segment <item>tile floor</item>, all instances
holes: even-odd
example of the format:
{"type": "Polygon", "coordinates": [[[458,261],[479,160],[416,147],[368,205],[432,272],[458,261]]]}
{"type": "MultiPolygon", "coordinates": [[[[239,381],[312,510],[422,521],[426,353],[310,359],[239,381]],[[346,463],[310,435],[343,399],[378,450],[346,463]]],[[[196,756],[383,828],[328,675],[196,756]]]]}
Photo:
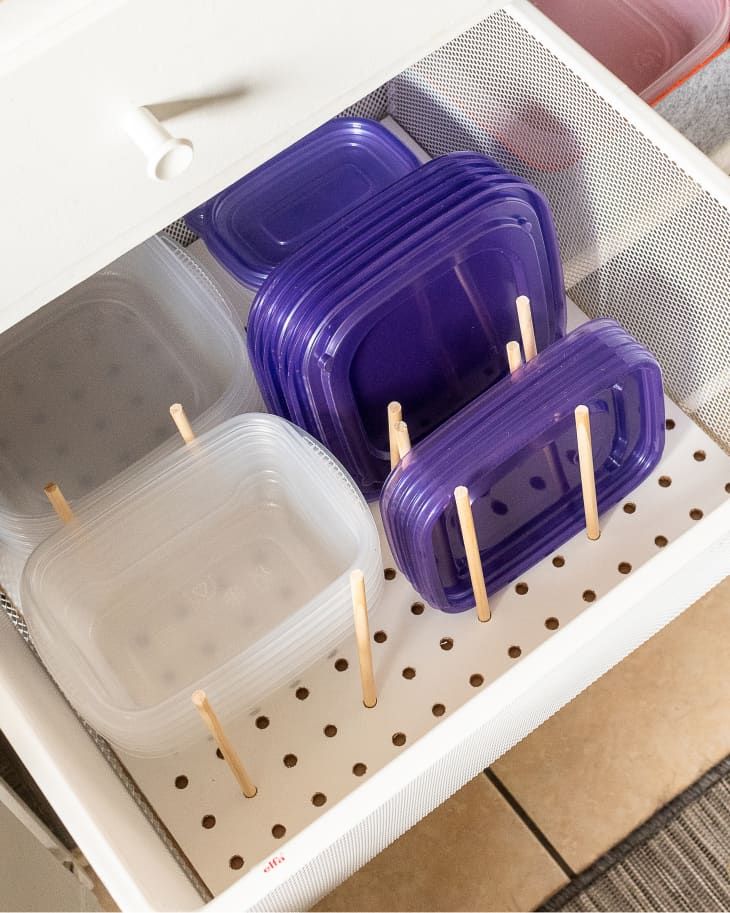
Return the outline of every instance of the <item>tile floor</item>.
{"type": "Polygon", "coordinates": [[[494,764],[489,779],[482,774],[314,907],[316,911],[403,910],[531,910],[568,881],[570,873],[585,868],[730,751],[730,577],[494,764]]]}

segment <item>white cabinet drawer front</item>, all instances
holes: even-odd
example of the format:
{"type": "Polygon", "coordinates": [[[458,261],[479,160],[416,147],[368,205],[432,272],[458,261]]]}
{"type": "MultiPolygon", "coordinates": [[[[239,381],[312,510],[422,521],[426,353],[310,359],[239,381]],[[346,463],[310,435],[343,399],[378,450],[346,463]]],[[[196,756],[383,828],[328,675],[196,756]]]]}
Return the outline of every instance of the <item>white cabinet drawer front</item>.
{"type": "Polygon", "coordinates": [[[495,7],[498,3],[456,0],[445,9],[441,2],[372,0],[366,5],[333,0],[302,3],[244,3],[239,0],[205,0],[195,3],[129,1],[4,75],[0,95],[0,121],[3,125],[2,159],[4,261],[0,332],[227,185],[495,7]],[[123,122],[130,108],[148,106],[174,135],[189,138],[195,147],[191,166],[175,179],[164,182],[149,179],[143,156],[124,131],[123,122]]]}

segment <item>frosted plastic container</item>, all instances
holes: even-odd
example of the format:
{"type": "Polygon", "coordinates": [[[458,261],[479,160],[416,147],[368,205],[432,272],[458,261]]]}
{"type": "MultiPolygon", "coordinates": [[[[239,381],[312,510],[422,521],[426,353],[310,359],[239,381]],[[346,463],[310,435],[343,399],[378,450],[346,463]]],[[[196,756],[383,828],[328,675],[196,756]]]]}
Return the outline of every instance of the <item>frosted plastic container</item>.
{"type": "Polygon", "coordinates": [[[630,87],[648,101],[654,100],[701,63],[727,40],[730,29],[730,0],[585,0],[531,0],[536,6],[630,87]]]}
{"type": "Polygon", "coordinates": [[[46,483],[56,480],[75,509],[81,509],[95,491],[103,490],[142,460],[176,448],[178,438],[169,414],[170,403],[182,402],[196,432],[201,432],[238,413],[262,408],[241,331],[230,318],[227,303],[207,273],[170,240],[155,236],[0,336],[0,359],[3,374],[0,403],[0,537],[16,554],[26,554],[60,525],[43,492],[46,483]]]}
{"type": "Polygon", "coordinates": [[[345,471],[307,434],[279,417],[253,414],[236,417],[151,465],[87,509],[38,548],[26,565],[21,583],[21,600],[33,641],[44,663],[74,706],[93,727],[122,749],[141,755],[167,754],[205,734],[189,698],[196,688],[204,688],[222,719],[253,709],[272,690],[296,679],[297,675],[336,646],[353,629],[349,576],[354,567],[363,570],[371,609],[381,596],[383,573],[377,532],[370,510],[345,471]]]}

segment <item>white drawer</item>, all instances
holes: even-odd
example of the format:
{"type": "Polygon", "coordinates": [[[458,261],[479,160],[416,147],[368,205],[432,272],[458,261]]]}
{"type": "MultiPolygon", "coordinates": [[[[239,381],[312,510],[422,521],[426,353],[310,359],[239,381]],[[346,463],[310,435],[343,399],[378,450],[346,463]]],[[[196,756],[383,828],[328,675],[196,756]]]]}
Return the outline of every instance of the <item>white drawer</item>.
{"type": "Polygon", "coordinates": [[[446,13],[439,0],[410,0],[395,4],[380,0],[359,4],[327,0],[304,3],[244,3],[239,0],[205,0],[181,4],[172,0],[104,2],[97,11],[79,0],[65,0],[68,18],[57,16],[43,3],[25,33],[15,0],[2,15],[11,37],[1,75],[0,120],[2,124],[3,224],[0,238],[4,252],[0,332],[212,195],[434,47],[460,31],[497,5],[496,0],[452,0],[446,13]],[[150,106],[172,133],[194,144],[193,164],[174,180],[161,182],[148,178],[143,157],[122,128],[127,113],[138,106],[150,106]]]}
{"type": "MultiPolygon", "coordinates": [[[[333,669],[334,656],[314,666],[300,679],[310,696],[301,702],[285,687],[258,709],[272,724],[259,730],[248,716],[231,725],[231,734],[260,789],[255,800],[238,795],[209,742],[169,759],[146,761],[123,758],[139,799],[142,792],[170,833],[163,843],[10,625],[0,616],[0,724],[119,904],[126,909],[195,908],[203,903],[167,849],[174,841],[215,895],[209,909],[305,909],[730,572],[730,416],[727,335],[730,282],[725,257],[730,241],[730,183],[713,165],[525,2],[515,2],[394,79],[368,103],[370,114],[390,114],[432,154],[469,147],[486,152],[529,177],[548,194],[554,208],[572,296],[587,313],[615,316],[656,352],[664,368],[667,391],[693,418],[670,402],[671,429],[663,462],[631,497],[637,509],[609,511],[597,544],[578,535],[560,550],[566,561],[559,569],[548,559],[526,573],[527,594],[510,588],[495,596],[491,623],[479,626],[473,617],[410,612],[414,594],[398,574],[377,617],[388,638],[375,646],[379,704],[370,712],[358,700],[354,644],[345,643],[337,655],[349,659],[348,671],[333,669]],[[339,727],[336,739],[322,736],[329,722],[339,727]],[[206,813],[218,818],[213,829],[200,827],[206,813]],[[292,769],[281,762],[290,751],[300,759],[292,769]],[[271,834],[274,823],[287,827],[284,839],[271,834]],[[317,791],[328,798],[320,808],[310,802],[317,791]],[[177,775],[189,777],[185,790],[174,788],[177,775]],[[413,681],[402,676],[405,665],[418,670],[413,681]],[[407,735],[402,748],[391,741],[397,731],[407,735]],[[234,854],[245,860],[237,871],[228,864],[234,854]],[[368,766],[363,777],[352,772],[358,762],[368,766]],[[663,473],[673,478],[668,488],[657,483],[663,473]],[[444,716],[432,714],[436,702],[445,705],[444,716]],[[442,638],[452,638],[453,650],[441,649],[442,638]]],[[[0,563],[0,579],[13,571],[0,563]]]]}

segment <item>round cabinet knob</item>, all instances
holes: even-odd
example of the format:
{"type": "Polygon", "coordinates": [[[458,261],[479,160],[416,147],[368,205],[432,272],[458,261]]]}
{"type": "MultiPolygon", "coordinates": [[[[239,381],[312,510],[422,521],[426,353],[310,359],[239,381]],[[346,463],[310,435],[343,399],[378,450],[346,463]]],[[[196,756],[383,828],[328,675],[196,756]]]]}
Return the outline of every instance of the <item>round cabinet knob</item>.
{"type": "Polygon", "coordinates": [[[185,172],[192,161],[194,152],[192,143],[189,139],[173,137],[158,119],[145,106],[130,110],[125,119],[124,127],[128,135],[146,157],[148,177],[165,182],[185,172]]]}

